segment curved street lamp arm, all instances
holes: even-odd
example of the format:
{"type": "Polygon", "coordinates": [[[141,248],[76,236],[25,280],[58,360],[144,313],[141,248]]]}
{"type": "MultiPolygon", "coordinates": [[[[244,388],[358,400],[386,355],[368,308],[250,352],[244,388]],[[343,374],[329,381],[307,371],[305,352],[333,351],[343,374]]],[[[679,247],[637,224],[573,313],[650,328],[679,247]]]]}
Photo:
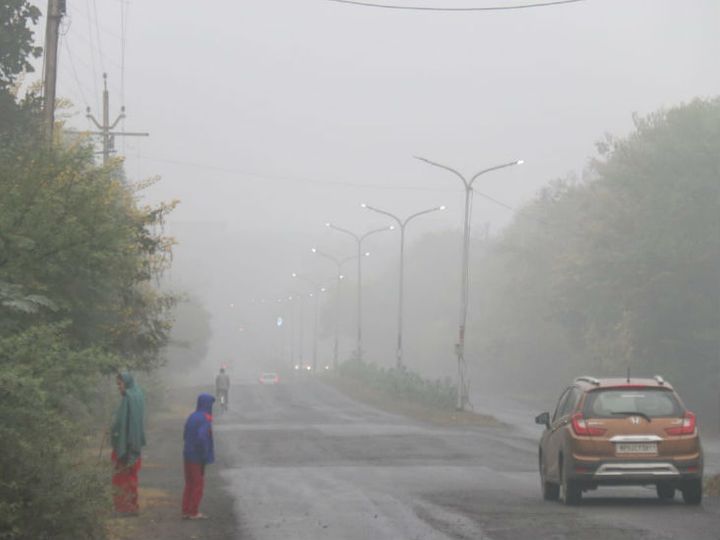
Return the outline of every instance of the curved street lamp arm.
{"type": "Polygon", "coordinates": [[[462,174],[456,170],[450,167],[430,160],[423,157],[417,156],[413,156],[417,159],[425,162],[430,165],[444,169],[456,175],[462,181],[466,188],[469,188],[469,184],[470,185],[462,174]]]}
{"type": "Polygon", "coordinates": [[[365,233],[361,236],[360,235],[359,241],[361,241],[373,234],[374,234],[386,231],[392,230],[395,228],[392,226],[388,226],[390,227],[385,227],[371,230],[365,233]]]}
{"type": "Polygon", "coordinates": [[[399,217],[387,211],[371,206],[372,205],[363,204],[362,207],[375,212],[389,217],[397,222],[399,226],[404,225],[399,217]]]}
{"type": "Polygon", "coordinates": [[[328,222],[326,226],[337,231],[342,232],[351,236],[358,242],[362,239],[357,235],[351,231],[348,230],[337,226],[333,224],[328,222]]]}
{"type": "Polygon", "coordinates": [[[303,275],[294,272],[290,275],[294,278],[304,281],[308,283],[315,289],[319,289],[321,287],[315,281],[303,275]]]}
{"type": "Polygon", "coordinates": [[[351,255],[353,256],[349,256],[339,261],[339,267],[341,267],[348,262],[354,260],[358,258],[357,255],[351,255]]]}
{"type": "Polygon", "coordinates": [[[489,172],[512,166],[518,165],[522,164],[522,160],[518,160],[511,162],[502,164],[485,169],[477,173],[470,179],[469,186],[472,186],[473,182],[480,176],[489,172]]]}
{"type": "Polygon", "coordinates": [[[402,225],[403,226],[407,225],[407,223],[413,219],[423,215],[437,211],[443,210],[446,208],[443,206],[433,208],[424,210],[411,215],[407,217],[402,225]]]}
{"type": "Polygon", "coordinates": [[[312,248],[313,253],[331,261],[337,265],[338,267],[341,263],[341,261],[335,257],[322,251],[317,249],[318,248],[312,248]]]}
{"type": "Polygon", "coordinates": [[[335,263],[338,268],[338,271],[340,271],[342,266],[348,262],[352,260],[357,259],[357,255],[352,255],[341,259],[317,249],[318,248],[312,248],[312,252],[315,254],[325,258],[335,263]]]}

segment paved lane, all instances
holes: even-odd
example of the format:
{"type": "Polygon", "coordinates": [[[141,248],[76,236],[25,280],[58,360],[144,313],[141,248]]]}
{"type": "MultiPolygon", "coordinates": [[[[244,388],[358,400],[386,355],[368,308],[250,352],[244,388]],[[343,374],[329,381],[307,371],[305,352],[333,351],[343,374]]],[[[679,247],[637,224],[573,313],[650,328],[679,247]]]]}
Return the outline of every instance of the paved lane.
{"type": "Polygon", "coordinates": [[[313,380],[269,386],[249,385],[233,388],[231,411],[218,417],[215,428],[219,462],[230,493],[234,498],[239,524],[238,539],[324,539],[373,540],[392,539],[583,539],[614,540],[637,539],[719,539],[720,506],[715,499],[698,508],[687,507],[680,502],[662,503],[648,489],[600,490],[588,495],[585,504],[574,509],[539,500],[535,442],[521,431],[503,428],[448,429],[425,425],[366,407],[313,380]]]}

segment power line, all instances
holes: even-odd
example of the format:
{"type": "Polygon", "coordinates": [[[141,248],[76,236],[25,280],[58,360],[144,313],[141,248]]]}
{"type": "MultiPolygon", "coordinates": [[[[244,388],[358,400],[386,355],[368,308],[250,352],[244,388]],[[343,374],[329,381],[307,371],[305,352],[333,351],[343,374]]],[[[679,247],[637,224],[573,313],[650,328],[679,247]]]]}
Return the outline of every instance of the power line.
{"type": "Polygon", "coordinates": [[[398,190],[432,191],[443,192],[449,192],[454,190],[434,188],[426,188],[415,186],[391,186],[379,184],[365,184],[327,180],[262,174],[253,172],[210,165],[176,160],[141,156],[141,158],[150,161],[161,162],[192,167],[208,170],[212,170],[225,173],[253,177],[259,180],[267,180],[328,186],[365,189],[398,190]]]}
{"type": "MultiPolygon", "coordinates": [[[[136,157],[147,161],[160,162],[192,167],[201,169],[218,171],[224,173],[251,177],[261,180],[268,180],[295,183],[299,183],[344,188],[385,190],[390,191],[417,191],[451,193],[458,191],[450,188],[434,188],[404,185],[392,186],[381,184],[365,184],[346,182],[274,175],[269,175],[234,169],[198,163],[145,156],[138,153],[136,157]]],[[[516,208],[482,192],[473,190],[474,193],[510,211],[514,212],[516,208]]]]}
{"type": "MultiPolygon", "coordinates": [[[[86,0],[86,5],[87,7],[86,14],[88,26],[88,36],[90,48],[90,56],[93,75],[93,81],[95,100],[99,100],[99,95],[97,83],[98,78],[97,73],[95,61],[95,48],[93,45],[93,37],[91,17],[89,0],[86,0]]],[[[96,106],[100,102],[95,101],[96,106]]]]}
{"type": "MultiPolygon", "coordinates": [[[[125,53],[126,47],[127,15],[126,4],[125,0],[120,0],[120,9],[121,41],[121,64],[120,85],[121,87],[120,92],[121,104],[124,108],[125,102],[125,53]]],[[[124,155],[126,148],[125,143],[126,138],[122,138],[122,151],[124,155]]],[[[125,121],[123,118],[121,126],[123,131],[125,131],[125,121]]]]}
{"type": "Polygon", "coordinates": [[[581,2],[586,0],[561,0],[528,4],[523,4],[511,6],[466,7],[455,7],[451,8],[443,7],[417,6],[405,6],[389,4],[382,4],[357,0],[327,0],[332,2],[369,7],[400,10],[427,11],[450,12],[495,11],[499,11],[514,10],[536,8],[581,2]]]}
{"type": "Polygon", "coordinates": [[[100,26],[98,20],[98,14],[97,9],[96,0],[92,0],[93,6],[95,24],[95,28],[97,36],[98,53],[100,60],[100,64],[103,72],[106,72],[104,62],[104,57],[102,48],[102,44],[100,32],[100,26]]]}
{"type": "Polygon", "coordinates": [[[84,92],[77,73],[73,57],[70,48],[69,43],[67,39],[62,39],[61,43],[65,50],[70,64],[74,80],[76,84],[78,90],[83,101],[85,107],[89,106],[89,103],[84,92]]]}

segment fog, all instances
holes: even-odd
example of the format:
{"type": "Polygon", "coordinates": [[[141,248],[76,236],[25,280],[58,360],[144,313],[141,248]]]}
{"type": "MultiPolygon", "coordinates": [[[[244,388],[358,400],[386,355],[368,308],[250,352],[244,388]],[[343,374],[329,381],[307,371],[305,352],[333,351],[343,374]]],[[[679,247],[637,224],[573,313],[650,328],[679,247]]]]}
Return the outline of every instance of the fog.
{"type": "MultiPolygon", "coordinates": [[[[458,179],[413,157],[427,157],[469,174],[500,163],[523,159],[525,164],[484,175],[477,184],[473,210],[473,260],[479,260],[483,235],[498,237],[520,209],[551,181],[574,173],[580,179],[605,132],[622,137],[632,129],[632,116],[719,94],[720,6],[715,0],[594,0],[538,9],[497,12],[428,12],[384,10],[317,0],[250,0],[243,2],[128,2],[122,41],[120,2],[70,3],[61,49],[58,94],[74,102],[66,123],[85,130],[84,107],[99,115],[102,71],[108,72],[112,118],[126,106],[125,131],[149,131],[150,137],[117,139],[130,181],[158,175],[163,179],[142,194],[148,204],[179,199],[166,230],[178,240],[167,285],[196,299],[209,314],[211,339],[199,349],[208,379],[221,363],[229,363],[239,377],[285,366],[313,355],[311,301],[306,306],[302,349],[298,343],[297,309],[287,298],[309,289],[306,283],[290,277],[293,271],[329,287],[320,304],[318,365],[331,363],[334,321],[338,317],[341,360],[350,356],[356,345],[356,272],[351,262],[342,285],[339,317],[334,311],[335,269],[331,263],[310,253],[313,246],[342,258],[354,255],[356,246],[350,238],[324,226],[325,221],[361,233],[392,222],[359,207],[364,202],[403,216],[443,204],[448,209],[414,220],[407,230],[405,355],[407,365],[432,377],[455,376],[454,346],[458,320],[463,189],[458,179]]],[[[395,362],[398,231],[370,236],[365,247],[372,254],[364,260],[364,347],[367,359],[389,366],[395,362]]],[[[473,352],[474,336],[468,336],[468,355],[474,380],[482,380],[488,364],[473,352]]],[[[484,291],[472,288],[470,319],[482,310],[484,291]]],[[[456,0],[456,6],[494,5],[498,2],[456,0]]]]}

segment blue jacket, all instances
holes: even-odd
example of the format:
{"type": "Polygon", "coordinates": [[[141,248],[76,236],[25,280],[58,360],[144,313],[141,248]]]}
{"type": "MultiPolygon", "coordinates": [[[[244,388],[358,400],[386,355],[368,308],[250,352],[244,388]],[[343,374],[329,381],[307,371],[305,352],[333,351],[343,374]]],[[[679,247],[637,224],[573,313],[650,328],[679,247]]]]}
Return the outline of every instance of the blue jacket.
{"type": "Polygon", "coordinates": [[[184,460],[192,463],[209,464],[214,462],[214,447],[212,431],[211,427],[212,423],[212,406],[215,400],[213,396],[204,393],[199,395],[197,403],[197,410],[188,416],[184,429],[184,447],[183,454],[184,460]]]}

